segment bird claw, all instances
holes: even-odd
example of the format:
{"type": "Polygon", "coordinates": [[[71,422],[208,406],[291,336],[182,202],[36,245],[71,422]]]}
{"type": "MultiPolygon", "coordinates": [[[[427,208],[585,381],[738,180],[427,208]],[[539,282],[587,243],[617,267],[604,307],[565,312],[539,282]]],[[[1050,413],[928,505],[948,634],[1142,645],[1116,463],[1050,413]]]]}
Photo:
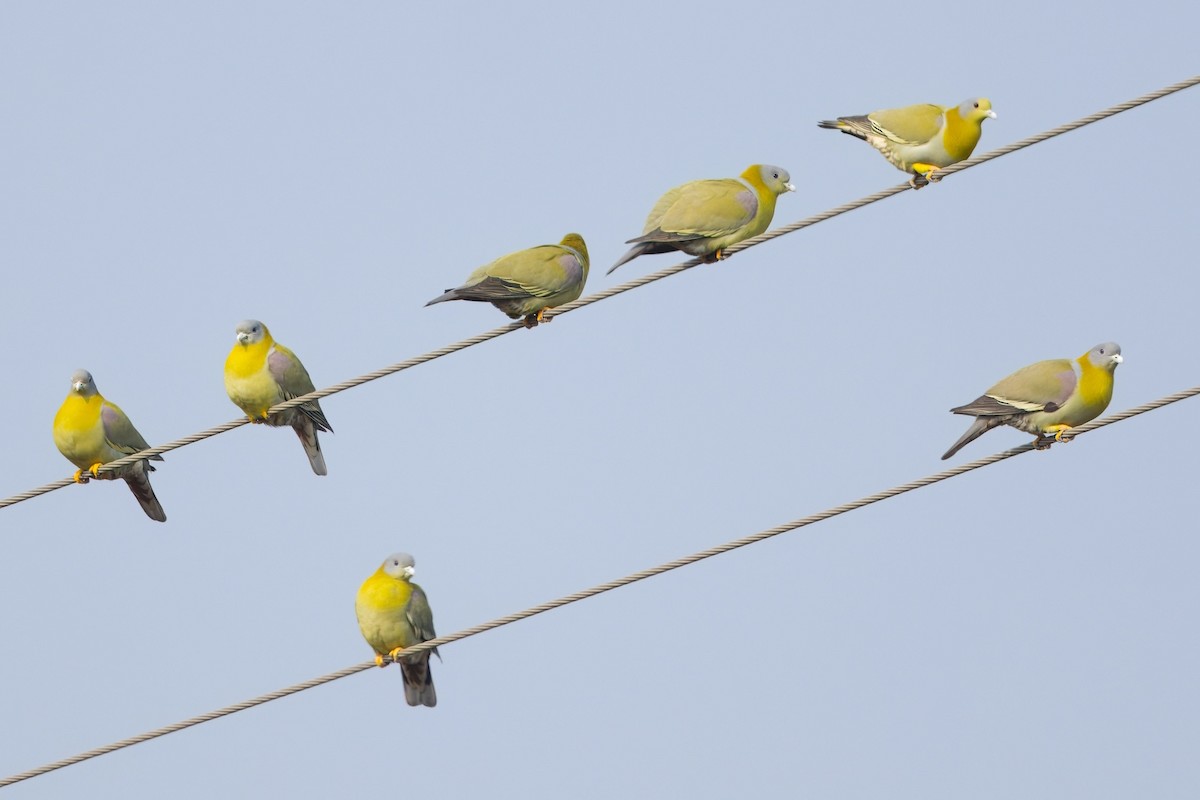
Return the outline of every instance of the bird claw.
{"type": "Polygon", "coordinates": [[[930,183],[931,179],[926,174],[918,173],[913,174],[908,183],[913,190],[919,190],[930,183]]]}
{"type": "Polygon", "coordinates": [[[553,317],[547,318],[545,316],[546,309],[541,309],[535,314],[527,315],[523,320],[523,324],[526,329],[531,329],[535,327],[540,323],[548,323],[552,321],[553,317]]]}
{"type": "Polygon", "coordinates": [[[1034,442],[1034,448],[1037,450],[1045,450],[1050,449],[1051,445],[1055,443],[1068,443],[1073,440],[1073,434],[1070,433],[1070,426],[1056,427],[1050,430],[1039,433],[1034,442]]]}
{"type": "Polygon", "coordinates": [[[377,667],[385,667],[384,656],[380,654],[376,654],[374,658],[377,667]]]}
{"type": "Polygon", "coordinates": [[[909,181],[910,188],[917,190],[931,183],[939,183],[943,176],[938,172],[939,168],[931,165],[918,164],[913,166],[913,174],[909,181]]]}
{"type": "Polygon", "coordinates": [[[84,474],[84,469],[79,469],[75,471],[73,477],[73,481],[78,484],[85,484],[89,482],[90,478],[84,477],[83,472],[84,474]]]}
{"type": "Polygon", "coordinates": [[[1070,427],[1064,426],[1057,430],[1054,436],[1054,440],[1057,442],[1068,443],[1073,440],[1073,434],[1070,433],[1070,427]]]}
{"type": "Polygon", "coordinates": [[[402,647],[397,647],[391,651],[388,655],[392,662],[398,662],[398,655],[406,648],[402,647]]]}

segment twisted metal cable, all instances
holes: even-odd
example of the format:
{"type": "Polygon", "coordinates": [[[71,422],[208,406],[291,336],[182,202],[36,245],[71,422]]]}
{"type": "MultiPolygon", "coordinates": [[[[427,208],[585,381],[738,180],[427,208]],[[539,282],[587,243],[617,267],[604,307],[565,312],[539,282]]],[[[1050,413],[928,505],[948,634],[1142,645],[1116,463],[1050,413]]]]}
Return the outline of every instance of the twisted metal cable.
{"type": "MultiPolygon", "coordinates": [[[[1148,103],[1199,84],[1200,76],[1195,76],[1131,100],[939,170],[937,180],[1148,103]]],[[[523,323],[514,322],[406,360],[281,403],[268,410],[272,414],[361,385],[462,350],[523,328],[523,323]]],[[[789,234],[914,188],[908,183],[903,183],[764,233],[728,248],[725,252],[730,255],[778,237],[789,234]]],[[[703,264],[702,259],[694,258],[609,288],[546,312],[543,319],[548,320],[703,264]]],[[[171,451],[225,432],[248,423],[247,419],[241,418],[105,464],[96,471],[100,474],[109,473],[138,460],[171,451]]],[[[73,484],[74,478],[66,478],[0,500],[0,509],[73,484]]],[[[86,471],[80,476],[83,482],[89,480],[86,471]]]]}
{"type": "MultiPolygon", "coordinates": [[[[789,532],[794,531],[831,518],[1034,450],[1036,445],[1031,442],[857,499],[853,501],[752,534],[601,584],[407,648],[397,655],[410,655],[448,644],[574,603],[789,532]]],[[[368,670],[375,666],[375,661],[367,661],[332,673],[137,735],[1,779],[1,788],[100,756],[245,710],[368,670]]],[[[1143,414],[1200,394],[1200,385],[1071,429],[1070,438],[1143,414]]],[[[384,657],[384,664],[391,663],[391,657],[384,657]]]]}

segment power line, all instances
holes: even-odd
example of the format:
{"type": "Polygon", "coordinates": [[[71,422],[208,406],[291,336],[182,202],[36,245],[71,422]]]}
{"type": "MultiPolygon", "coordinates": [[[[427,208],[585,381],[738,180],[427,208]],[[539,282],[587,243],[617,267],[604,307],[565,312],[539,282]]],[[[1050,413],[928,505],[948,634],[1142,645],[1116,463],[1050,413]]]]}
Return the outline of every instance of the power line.
{"type": "MultiPolygon", "coordinates": [[[[405,649],[402,654],[413,654],[448,644],[602,594],[610,591],[826,520],[831,518],[1034,450],[1034,442],[1029,443],[869,495],[853,501],[752,534],[583,590],[447,635],[405,649]]],[[[376,663],[371,660],[316,678],[75,755],[0,780],[0,788],[245,710],[371,669],[376,663]]],[[[1071,429],[1065,440],[1163,407],[1200,394],[1200,385],[1071,429]]]]}
{"type": "MultiPolygon", "coordinates": [[[[1190,78],[1005,146],[937,171],[943,177],[959,172],[1200,84],[1200,75],[1190,78]]],[[[271,414],[332,395],[436,359],[524,328],[523,323],[515,322],[406,360],[282,403],[268,409],[271,414]]],[[[914,188],[906,182],[778,228],[732,246],[726,252],[730,255],[914,188]]],[[[545,318],[550,319],[687,270],[704,263],[701,259],[692,259],[593,294],[547,312],[545,318]]],[[[217,435],[248,423],[247,418],[240,418],[106,464],[97,471],[107,473],[150,455],[162,454],[217,435]]],[[[0,500],[0,509],[73,484],[73,478],[66,478],[0,500]]]]}

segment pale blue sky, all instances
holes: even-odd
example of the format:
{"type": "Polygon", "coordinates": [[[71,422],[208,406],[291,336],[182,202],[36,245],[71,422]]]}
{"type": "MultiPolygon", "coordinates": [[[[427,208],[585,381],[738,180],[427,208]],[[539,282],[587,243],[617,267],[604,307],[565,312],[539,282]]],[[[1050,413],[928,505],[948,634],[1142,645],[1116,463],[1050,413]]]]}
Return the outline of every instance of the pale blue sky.
{"type": "MultiPolygon", "coordinates": [[[[72,487],[0,511],[0,777],[369,659],[352,613],[356,588],[391,551],[410,550],[443,634],[931,473],[969,421],[946,412],[1020,366],[1115,340],[1124,348],[1113,411],[1196,385],[1198,91],[1191,90],[946,180],[567,316],[322,401],[336,434],[321,437],[330,476],[315,478],[291,432],[246,427],[169,454],[153,481],[170,522],[149,522],[123,485],[72,487]]],[[[604,276],[661,192],[689,179],[735,175],[755,161],[788,167],[799,190],[779,200],[781,225],[904,180],[866,144],[815,127],[816,120],[897,105],[990,96],[999,118],[985,124],[982,152],[1197,74],[1195,4],[1016,3],[915,10],[891,4],[705,3],[504,4],[36,2],[0,6],[0,256],[8,279],[0,304],[8,387],[0,401],[10,432],[0,497],[44,484],[73,470],[54,448],[49,425],[74,369],[84,367],[155,444],[235,418],[220,373],[239,319],[259,317],[323,387],[504,323],[487,305],[421,305],[502,253],[582,232],[594,259],[591,292],[680,260],[647,256],[604,276]]],[[[723,797],[951,798],[1193,796],[1200,792],[1195,495],[1200,407],[1190,402],[444,649],[435,710],[408,708],[396,669],[374,671],[8,788],[12,798],[281,796],[315,798],[376,793],[500,798],[723,797]]],[[[1004,428],[963,449],[955,464],[1028,440],[1004,428]]]]}

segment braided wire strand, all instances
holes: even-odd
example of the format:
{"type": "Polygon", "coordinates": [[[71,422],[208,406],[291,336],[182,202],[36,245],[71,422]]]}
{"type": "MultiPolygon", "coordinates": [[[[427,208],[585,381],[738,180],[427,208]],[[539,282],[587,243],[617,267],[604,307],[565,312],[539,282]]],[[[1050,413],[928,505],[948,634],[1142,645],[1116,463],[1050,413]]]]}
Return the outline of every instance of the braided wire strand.
{"type": "MultiPolygon", "coordinates": [[[[412,655],[489,631],[635,583],[856,510],[1035,450],[1034,442],[1030,442],[791,521],[748,535],[582,590],[407,648],[396,655],[412,655]]],[[[267,703],[365,671],[375,666],[375,661],[367,661],[309,680],[68,757],[0,780],[0,788],[267,703]]],[[[1143,414],[1200,394],[1199,385],[1070,429],[1069,439],[1143,414]]],[[[393,660],[389,657],[384,657],[385,665],[393,660]]]]}
{"type": "MultiPolygon", "coordinates": [[[[1199,84],[1198,75],[1130,100],[939,170],[938,180],[1143,105],[1199,84]]],[[[272,407],[267,413],[272,414],[338,393],[411,368],[524,328],[522,323],[514,322],[377,370],[289,400],[272,407]]],[[[725,251],[728,256],[778,237],[795,232],[914,188],[908,183],[903,183],[766,232],[730,247],[725,251]]],[[[543,318],[547,320],[685,271],[703,263],[702,259],[694,258],[601,291],[546,312],[543,318]]],[[[109,473],[136,461],[183,447],[223,433],[248,423],[248,419],[240,418],[105,464],[97,470],[98,474],[109,473]]],[[[1,509],[73,484],[75,478],[65,478],[0,500],[1,509]]],[[[85,483],[88,475],[84,471],[80,480],[85,483]]]]}

